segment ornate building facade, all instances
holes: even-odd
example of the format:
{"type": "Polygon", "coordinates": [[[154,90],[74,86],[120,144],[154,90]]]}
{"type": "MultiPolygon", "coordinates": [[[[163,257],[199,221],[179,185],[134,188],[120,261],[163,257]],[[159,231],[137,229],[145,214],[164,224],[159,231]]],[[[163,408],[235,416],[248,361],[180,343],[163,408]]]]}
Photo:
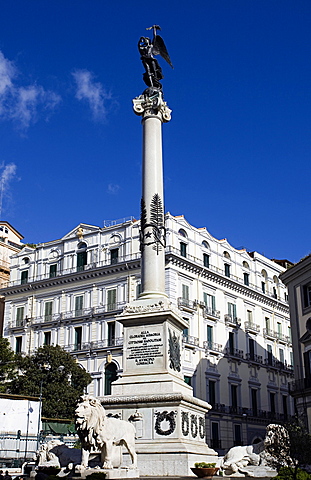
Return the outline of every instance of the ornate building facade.
{"type": "MultiPolygon", "coordinates": [[[[278,277],[285,269],[277,261],[273,261],[256,252],[234,249],[226,239],[217,240],[204,228],[197,228],[189,224],[183,216],[172,216],[169,212],[166,216],[167,241],[166,252],[166,294],[188,324],[183,333],[182,365],[185,381],[193,387],[195,396],[209,402],[213,406],[207,417],[207,443],[221,453],[233,445],[248,444],[264,436],[265,426],[272,421],[282,421],[294,412],[288,392],[288,383],[292,376],[293,368],[287,289],[278,277]]],[[[44,344],[61,345],[76,358],[80,365],[91,373],[93,380],[88,391],[96,396],[110,395],[111,383],[122,374],[123,334],[118,318],[125,305],[140,294],[139,222],[131,218],[109,224],[102,228],[82,223],[59,240],[39,244],[34,248],[26,246],[12,258],[10,286],[1,290],[6,299],[4,335],[9,338],[12,348],[18,352],[30,353],[44,344]]]]}

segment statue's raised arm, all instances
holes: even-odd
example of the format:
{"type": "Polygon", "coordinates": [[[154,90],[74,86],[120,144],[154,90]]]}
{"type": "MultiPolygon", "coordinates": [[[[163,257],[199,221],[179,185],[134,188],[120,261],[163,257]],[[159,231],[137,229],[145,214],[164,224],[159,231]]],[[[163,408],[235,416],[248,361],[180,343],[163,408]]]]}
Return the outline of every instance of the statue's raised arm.
{"type": "Polygon", "coordinates": [[[162,91],[162,85],[160,82],[164,77],[160,66],[157,60],[154,56],[156,55],[160,55],[166,60],[169,65],[173,68],[172,63],[163,39],[160,35],[157,34],[157,31],[161,29],[159,25],[154,25],[151,27],[147,28],[147,30],[153,30],[153,37],[152,41],[149,37],[141,37],[138,43],[138,47],[141,57],[141,59],[145,69],[145,73],[143,75],[143,79],[146,85],[153,88],[162,91]]]}

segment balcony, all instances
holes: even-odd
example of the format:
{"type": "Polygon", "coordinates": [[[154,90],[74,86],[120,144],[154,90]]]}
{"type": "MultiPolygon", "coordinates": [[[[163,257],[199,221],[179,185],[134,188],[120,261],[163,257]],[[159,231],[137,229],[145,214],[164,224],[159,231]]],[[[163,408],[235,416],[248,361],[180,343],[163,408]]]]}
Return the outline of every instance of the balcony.
{"type": "Polygon", "coordinates": [[[183,343],[189,345],[197,347],[199,346],[199,338],[187,335],[183,335],[182,340],[183,343]]]}
{"type": "Polygon", "coordinates": [[[265,365],[274,368],[286,371],[286,372],[293,373],[293,367],[292,365],[288,365],[287,362],[282,362],[276,359],[272,358],[266,358],[264,361],[265,365]]]}
{"type": "Polygon", "coordinates": [[[203,314],[204,318],[213,319],[211,320],[216,320],[220,318],[220,311],[213,309],[210,307],[204,305],[203,310],[203,314]]]}
{"type": "Polygon", "coordinates": [[[183,310],[192,312],[196,310],[197,308],[197,303],[194,301],[180,297],[178,299],[178,307],[183,310]]]}
{"type": "Polygon", "coordinates": [[[234,348],[226,347],[225,350],[225,355],[230,357],[241,358],[239,359],[244,359],[244,352],[241,350],[234,348]]]}
{"type": "Polygon", "coordinates": [[[307,395],[305,394],[311,395],[311,378],[309,377],[304,377],[306,378],[299,379],[289,383],[289,390],[290,394],[299,396],[302,395],[307,395]]]}
{"type": "Polygon", "coordinates": [[[248,353],[246,353],[245,357],[247,361],[260,364],[263,364],[263,357],[260,355],[248,353]]]}
{"type": "Polygon", "coordinates": [[[252,323],[254,322],[248,322],[248,321],[244,323],[245,331],[248,332],[255,333],[259,333],[260,331],[260,325],[256,324],[252,323]]]}
{"type": "Polygon", "coordinates": [[[286,343],[291,344],[290,337],[285,335],[280,332],[277,332],[270,329],[265,328],[264,327],[263,332],[264,337],[273,340],[277,340],[282,343],[286,343]]]}
{"type": "Polygon", "coordinates": [[[212,342],[209,341],[205,341],[203,344],[203,348],[205,349],[205,353],[208,354],[216,354],[223,353],[223,346],[219,344],[212,342]]]}
{"type": "Polygon", "coordinates": [[[224,317],[224,318],[226,325],[231,326],[237,328],[239,328],[241,325],[241,319],[236,317],[232,317],[234,316],[230,314],[226,314],[224,317]]]}
{"type": "Polygon", "coordinates": [[[84,352],[94,352],[94,350],[98,350],[117,347],[121,347],[123,344],[123,337],[118,337],[116,338],[108,339],[95,341],[91,342],[77,343],[79,344],[72,344],[64,347],[65,350],[70,353],[79,351],[84,352]]]}
{"type": "Polygon", "coordinates": [[[214,404],[211,409],[210,414],[218,413],[223,415],[227,415],[240,416],[243,420],[257,423],[266,424],[272,421],[278,421],[283,422],[291,419],[292,417],[289,415],[280,413],[245,407],[236,406],[221,404],[214,404]]]}

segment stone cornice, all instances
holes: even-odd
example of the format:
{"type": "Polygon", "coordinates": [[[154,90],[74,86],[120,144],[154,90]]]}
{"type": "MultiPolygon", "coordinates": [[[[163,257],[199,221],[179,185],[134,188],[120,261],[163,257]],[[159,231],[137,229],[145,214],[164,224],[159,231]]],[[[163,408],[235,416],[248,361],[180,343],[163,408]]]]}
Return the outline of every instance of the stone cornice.
{"type": "Polygon", "coordinates": [[[205,408],[211,408],[211,406],[206,402],[200,399],[186,395],[176,392],[178,393],[161,394],[139,395],[116,396],[112,395],[109,396],[99,397],[99,399],[103,405],[116,404],[130,404],[153,403],[158,403],[162,402],[167,404],[168,403],[179,403],[183,402],[205,408]]]}

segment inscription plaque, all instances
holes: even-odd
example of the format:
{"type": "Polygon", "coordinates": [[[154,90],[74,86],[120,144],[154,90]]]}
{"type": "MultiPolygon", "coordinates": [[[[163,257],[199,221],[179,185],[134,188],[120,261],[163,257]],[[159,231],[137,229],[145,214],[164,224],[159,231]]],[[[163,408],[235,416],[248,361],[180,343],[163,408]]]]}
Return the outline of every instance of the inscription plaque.
{"type": "Polygon", "coordinates": [[[126,354],[127,368],[132,368],[141,366],[145,367],[152,366],[162,366],[164,354],[163,349],[163,331],[161,327],[150,326],[146,327],[142,326],[143,327],[136,327],[132,328],[127,331],[126,354]]]}

